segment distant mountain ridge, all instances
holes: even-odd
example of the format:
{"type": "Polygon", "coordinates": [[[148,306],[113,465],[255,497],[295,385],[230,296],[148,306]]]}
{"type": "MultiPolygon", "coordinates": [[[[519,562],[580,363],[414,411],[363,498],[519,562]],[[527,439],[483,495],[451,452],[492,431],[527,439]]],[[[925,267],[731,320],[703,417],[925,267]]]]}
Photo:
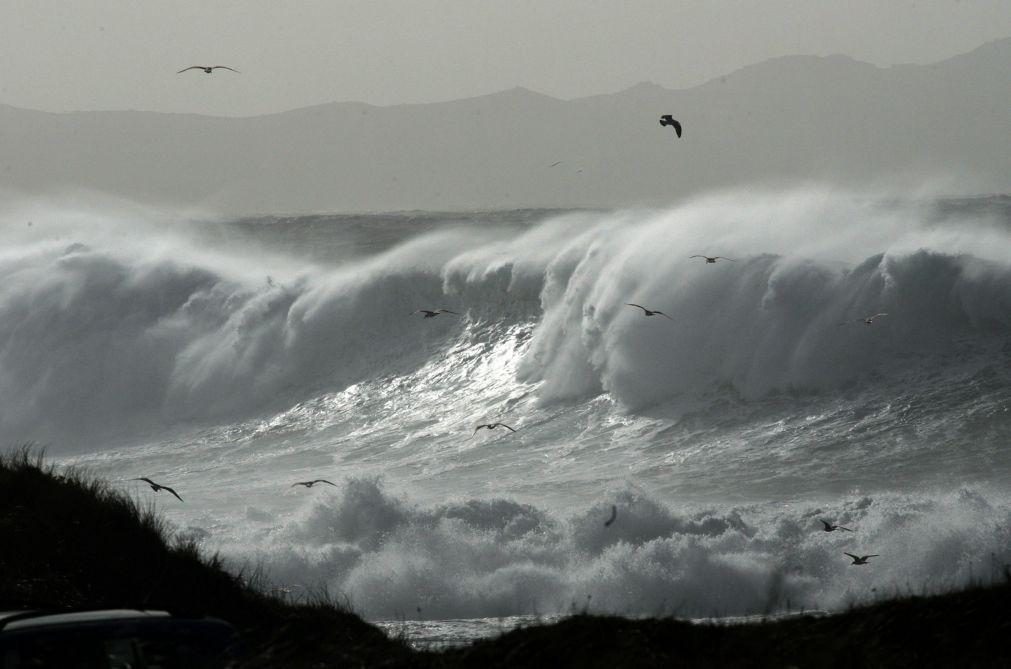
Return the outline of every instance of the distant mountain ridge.
{"type": "Polygon", "coordinates": [[[934,64],[879,67],[841,56],[787,56],[752,65],[686,90],[671,90],[646,82],[615,93],[564,101],[521,88],[456,101],[380,107],[358,102],[336,102],[257,117],[233,118],[127,111],[48,113],[0,105],[0,193],[31,196],[87,189],[152,203],[200,207],[232,214],[292,212],[654,205],[708,189],[745,184],[821,180],[841,184],[875,184],[939,178],[957,181],[968,192],[1011,192],[1011,41],[1011,37],[934,64]],[[685,127],[680,141],[657,121],[663,113],[672,113],[685,127]]]}

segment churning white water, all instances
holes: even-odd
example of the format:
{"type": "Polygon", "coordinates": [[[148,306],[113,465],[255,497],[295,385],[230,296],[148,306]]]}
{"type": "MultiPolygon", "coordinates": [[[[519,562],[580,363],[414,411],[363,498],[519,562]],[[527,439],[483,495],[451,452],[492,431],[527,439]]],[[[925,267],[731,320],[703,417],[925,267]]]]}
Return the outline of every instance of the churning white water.
{"type": "Polygon", "coordinates": [[[793,192],[721,192],[660,211],[335,216],[214,223],[131,212],[7,209],[0,220],[0,436],[6,445],[34,440],[65,462],[84,466],[142,497],[152,493],[127,478],[145,475],[176,488],[186,501],[156,497],[159,507],[180,529],[239,564],[260,564],[291,596],[325,585],[370,618],[486,618],[567,612],[574,607],[628,614],[741,615],[791,608],[833,608],[900,589],[943,588],[990,575],[1011,559],[1011,208],[1008,198],[914,202],[804,188],[793,192]],[[842,551],[882,554],[866,568],[850,567],[842,551]],[[820,517],[851,526],[855,533],[820,531],[820,517]],[[645,316],[628,301],[665,311],[673,320],[645,316]],[[711,266],[688,256],[706,253],[734,258],[711,266]],[[311,477],[333,480],[338,486],[290,487],[311,477]],[[518,428],[479,432],[473,426],[495,420],[518,428]],[[429,319],[409,313],[421,308],[459,311],[429,319]],[[853,319],[886,312],[869,327],[853,319]]]}

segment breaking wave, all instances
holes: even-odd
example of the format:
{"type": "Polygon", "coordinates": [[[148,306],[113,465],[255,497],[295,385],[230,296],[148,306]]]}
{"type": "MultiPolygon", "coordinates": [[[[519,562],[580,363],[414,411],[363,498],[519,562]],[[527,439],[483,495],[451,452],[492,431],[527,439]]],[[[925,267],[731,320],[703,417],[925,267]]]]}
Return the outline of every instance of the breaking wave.
{"type": "Polygon", "coordinates": [[[134,221],[39,221],[28,230],[7,225],[0,265],[0,434],[8,441],[34,440],[87,449],[115,436],[130,439],[187,424],[221,424],[265,414],[362,382],[404,376],[465,345],[490,346],[517,335],[515,383],[535,388],[539,402],[580,401],[604,392],[631,412],[676,400],[688,402],[720,387],[747,399],[785,392],[834,390],[868,376],[924,371],[937,360],[1006,368],[1011,303],[1011,237],[1005,221],[940,215],[925,206],[874,203],[822,192],[787,194],[723,194],[665,211],[569,214],[520,229],[491,225],[449,228],[418,236],[377,255],[330,264],[244,256],[224,246],[203,246],[191,226],[142,225],[134,221]],[[406,315],[421,307],[447,307],[466,315],[419,322],[406,315]],[[674,322],[646,320],[625,302],[643,303],[671,314],[674,322]],[[737,260],[712,266],[687,258],[696,253],[719,253],[737,260]],[[890,314],[870,328],[838,323],[881,312],[890,314]]]}
{"type": "Polygon", "coordinates": [[[1011,204],[1004,198],[964,202],[896,201],[808,188],[789,192],[721,192],[660,211],[474,214],[325,217],[239,223],[187,222],[135,212],[4,211],[0,222],[0,440],[40,442],[128,489],[138,475],[171,481],[188,502],[163,508],[174,524],[240,564],[264,564],[272,581],[294,593],[324,584],[372,618],[502,616],[582,609],[634,614],[735,615],[787,608],[830,608],[906,588],[944,588],[991,575],[1010,560],[1011,402],[1011,204]],[[339,480],[341,489],[290,490],[291,482],[309,477],[339,480]],[[881,553],[870,568],[851,567],[842,552],[881,553]],[[520,431],[473,434],[475,423],[504,421],[520,431]],[[857,533],[821,533],[820,517],[855,526],[857,533]],[[426,319],[411,312],[442,307],[461,313],[426,319]],[[646,318],[631,302],[662,310],[673,319],[646,318]],[[733,261],[705,265],[694,254],[729,256],[733,261]],[[612,503],[619,508],[616,524],[603,527],[612,503]],[[886,312],[869,327],[856,319],[886,312]]]}
{"type": "Polygon", "coordinates": [[[1002,568],[1011,562],[1011,509],[1006,498],[968,488],[947,494],[854,496],[829,504],[772,504],[724,508],[672,508],[635,489],[613,491],[618,520],[605,528],[611,501],[599,502],[572,516],[553,515],[533,506],[502,499],[460,501],[422,508],[390,494],[374,479],[350,479],[329,499],[310,506],[299,518],[254,540],[260,548],[247,547],[283,590],[297,600],[323,586],[347,596],[356,610],[371,618],[461,618],[563,613],[575,610],[693,617],[760,614],[787,609],[830,609],[899,593],[940,591],[971,582],[1003,578],[1002,568]],[[870,567],[853,567],[844,553],[879,554],[870,567]],[[855,532],[822,532],[820,517],[853,528],[855,532]]]}

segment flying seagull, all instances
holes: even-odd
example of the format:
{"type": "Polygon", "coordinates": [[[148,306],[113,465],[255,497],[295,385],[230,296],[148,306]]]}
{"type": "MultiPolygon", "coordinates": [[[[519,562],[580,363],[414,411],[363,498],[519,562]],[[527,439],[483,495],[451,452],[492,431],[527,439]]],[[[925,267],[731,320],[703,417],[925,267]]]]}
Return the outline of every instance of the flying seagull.
{"type": "Polygon", "coordinates": [[[844,552],[844,554],[852,558],[853,560],[852,565],[861,565],[868,564],[869,558],[878,556],[877,554],[873,554],[869,555],[859,556],[844,552]]]}
{"type": "Polygon", "coordinates": [[[876,318],[883,316],[887,316],[889,313],[879,313],[868,317],[858,318],[850,321],[846,321],[838,324],[841,326],[846,325],[853,322],[861,322],[868,326],[872,324],[876,318]]]}
{"type": "Polygon", "coordinates": [[[516,432],[516,430],[508,425],[503,423],[495,422],[496,423],[484,424],[477,425],[473,433],[476,434],[478,430],[484,428],[492,430],[498,427],[504,427],[513,432],[516,432]]]}
{"type": "Polygon", "coordinates": [[[641,308],[644,312],[644,316],[648,317],[655,315],[661,315],[670,320],[674,320],[672,318],[663,312],[658,310],[650,310],[640,305],[632,303],[626,303],[626,306],[631,306],[641,308]]]}
{"type": "Polygon", "coordinates": [[[838,525],[832,524],[824,520],[819,520],[824,526],[824,532],[832,532],[838,529],[846,531],[853,532],[854,530],[838,525]]]}
{"type": "Polygon", "coordinates": [[[718,256],[712,257],[707,256],[703,255],[693,255],[689,258],[704,258],[707,264],[713,264],[721,259],[730,261],[734,262],[736,260],[725,257],[718,256]]]}
{"type": "Polygon", "coordinates": [[[450,310],[444,309],[439,309],[434,311],[422,309],[420,309],[413,312],[409,315],[420,313],[424,314],[424,318],[432,318],[444,313],[459,315],[461,315],[457,313],[450,310]]]}
{"type": "Polygon", "coordinates": [[[239,73],[239,71],[227,66],[218,65],[216,66],[204,66],[197,65],[185,68],[176,73],[182,73],[186,71],[195,69],[202,70],[207,74],[211,74],[213,70],[218,69],[224,69],[239,73]]]}
{"type": "Polygon", "coordinates": [[[166,490],[182,502],[182,498],[177,494],[175,490],[167,486],[161,485],[156,483],[148,478],[140,477],[142,478],[134,478],[130,480],[136,480],[143,481],[149,484],[153,491],[158,492],[161,490],[166,490]]]}
{"type": "Polygon", "coordinates": [[[321,479],[317,479],[310,481],[298,482],[294,483],[291,487],[301,486],[305,486],[306,488],[310,488],[317,483],[325,483],[335,487],[339,487],[337,485],[327,480],[321,479]]]}
{"type": "Polygon", "coordinates": [[[616,505],[612,505],[611,516],[604,524],[605,527],[609,527],[616,519],[617,515],[617,509],[616,505]]]}
{"type": "Polygon", "coordinates": [[[678,138],[682,137],[682,127],[679,121],[675,120],[671,115],[662,115],[659,122],[661,126],[672,126],[678,138]]]}
{"type": "Polygon", "coordinates": [[[561,164],[561,163],[565,161],[557,161],[547,166],[550,168],[556,167],[556,166],[561,164]]]}

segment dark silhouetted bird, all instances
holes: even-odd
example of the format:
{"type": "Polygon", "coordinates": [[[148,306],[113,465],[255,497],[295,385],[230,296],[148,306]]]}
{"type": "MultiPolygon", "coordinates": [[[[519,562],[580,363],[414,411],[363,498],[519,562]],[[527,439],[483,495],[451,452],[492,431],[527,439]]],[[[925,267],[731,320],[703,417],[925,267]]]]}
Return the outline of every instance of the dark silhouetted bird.
{"type": "Polygon", "coordinates": [[[712,257],[707,256],[703,255],[693,255],[689,258],[704,258],[707,264],[713,264],[721,259],[729,261],[735,262],[735,260],[725,257],[718,256],[712,257]]]}
{"type": "Polygon", "coordinates": [[[310,481],[298,482],[294,483],[291,487],[302,486],[309,488],[318,483],[325,483],[335,487],[339,487],[337,485],[327,480],[321,479],[317,479],[310,481]]]}
{"type": "Polygon", "coordinates": [[[144,481],[150,485],[151,489],[157,493],[161,490],[167,491],[177,498],[181,502],[184,500],[177,494],[175,490],[169,487],[154,482],[148,478],[140,477],[142,478],[134,478],[130,480],[144,481]]]}
{"type": "Polygon", "coordinates": [[[682,127],[680,122],[676,120],[670,115],[662,115],[659,122],[661,126],[672,126],[678,138],[682,137],[682,127]]]}
{"type": "Polygon", "coordinates": [[[508,425],[503,423],[496,422],[496,423],[484,424],[476,425],[474,432],[475,435],[479,429],[485,428],[489,430],[492,430],[498,427],[504,427],[512,432],[516,432],[516,430],[508,425]]]}
{"type": "Polygon", "coordinates": [[[853,560],[852,565],[861,565],[868,564],[869,558],[879,556],[878,554],[873,554],[869,555],[859,556],[844,552],[844,554],[852,558],[853,560]]]}
{"type": "Polygon", "coordinates": [[[840,326],[846,325],[850,323],[861,322],[866,325],[872,325],[875,319],[883,316],[887,316],[889,313],[879,313],[872,316],[859,318],[855,319],[851,321],[847,321],[837,324],[840,326]]]}
{"type": "Polygon", "coordinates": [[[644,307],[640,305],[632,303],[626,303],[626,306],[638,307],[644,311],[644,316],[648,317],[654,315],[661,315],[670,320],[674,320],[672,318],[663,312],[658,310],[651,310],[644,307]]]}
{"type": "Polygon", "coordinates": [[[823,531],[828,532],[832,532],[836,530],[842,530],[850,532],[855,531],[848,528],[839,525],[835,525],[828,522],[824,520],[819,521],[825,526],[823,531]]]}
{"type": "Polygon", "coordinates": [[[176,73],[182,73],[186,71],[197,69],[203,71],[204,73],[211,74],[213,70],[218,69],[224,69],[239,73],[239,71],[227,66],[217,65],[219,66],[192,66],[179,71],[176,73]]]}
{"type": "Polygon", "coordinates": [[[458,313],[445,309],[439,309],[434,311],[422,309],[420,309],[413,312],[409,315],[412,315],[420,313],[424,314],[424,318],[432,318],[444,313],[459,315],[458,313]]]}
{"type": "Polygon", "coordinates": [[[608,527],[616,520],[617,514],[617,509],[616,505],[612,505],[611,515],[609,519],[604,522],[604,527],[608,527]]]}

